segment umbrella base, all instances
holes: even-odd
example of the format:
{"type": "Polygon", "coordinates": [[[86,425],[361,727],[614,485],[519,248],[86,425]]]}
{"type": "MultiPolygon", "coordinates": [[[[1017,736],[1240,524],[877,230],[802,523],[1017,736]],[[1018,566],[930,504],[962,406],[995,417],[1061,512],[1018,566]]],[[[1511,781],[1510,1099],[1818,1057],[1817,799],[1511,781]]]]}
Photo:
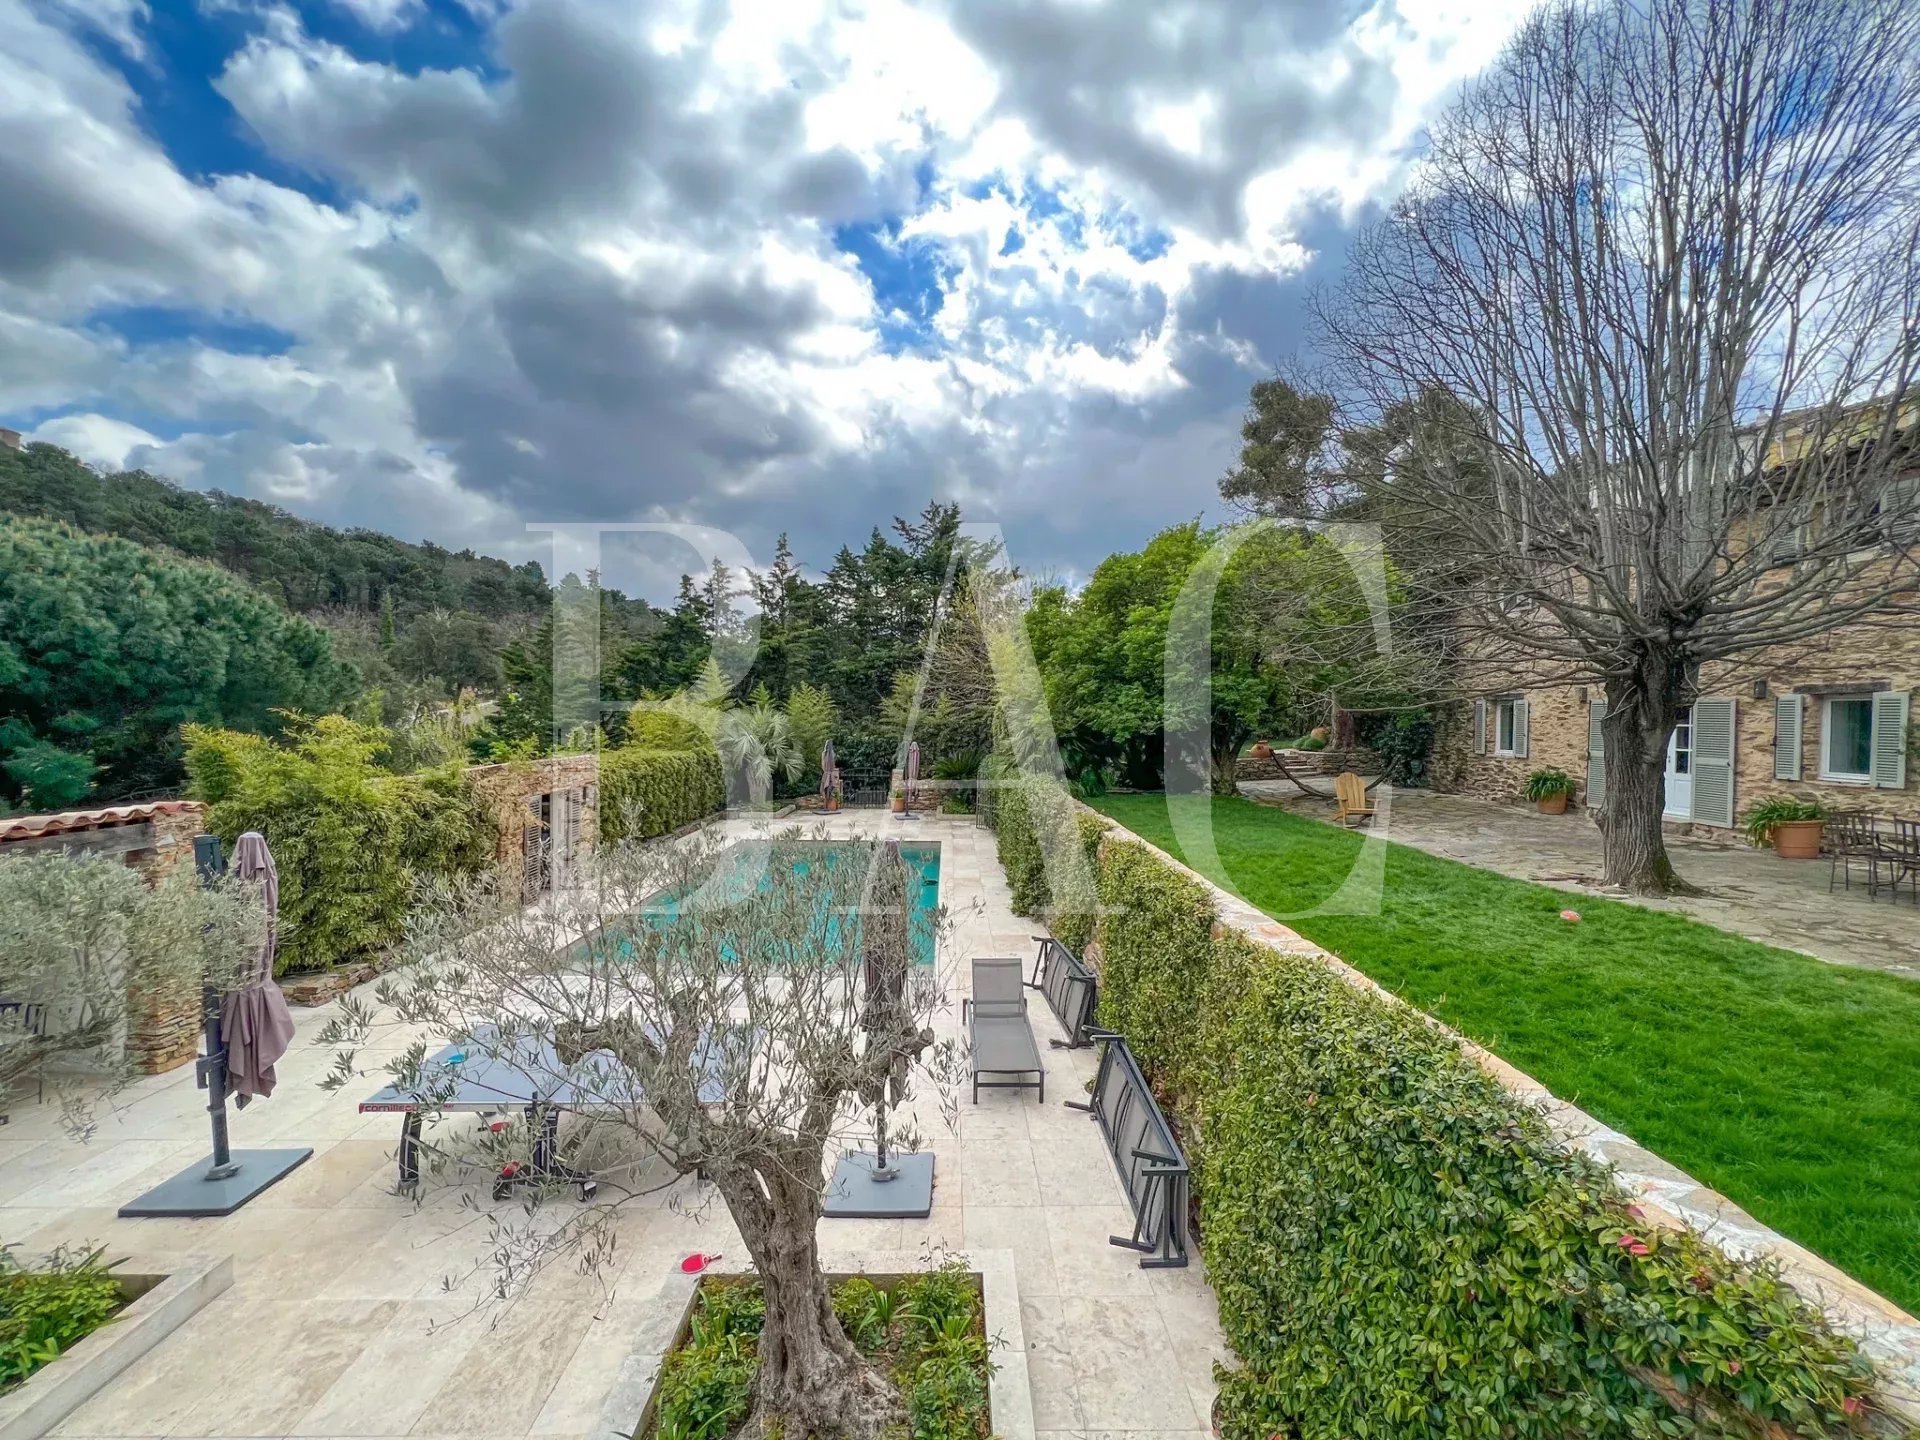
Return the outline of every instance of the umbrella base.
{"type": "Polygon", "coordinates": [[[893,1154],[889,1159],[894,1178],[882,1181],[874,1178],[875,1157],[869,1152],[854,1152],[840,1159],[824,1196],[823,1214],[830,1218],[923,1218],[931,1213],[935,1156],[931,1153],[893,1154]]]}
{"type": "Polygon", "coordinates": [[[208,1179],[212,1157],[199,1161],[118,1209],[119,1217],[216,1217],[230,1214],[286,1176],[312,1156],[312,1147],[277,1149],[241,1150],[231,1151],[232,1173],[220,1179],[208,1179]]]}

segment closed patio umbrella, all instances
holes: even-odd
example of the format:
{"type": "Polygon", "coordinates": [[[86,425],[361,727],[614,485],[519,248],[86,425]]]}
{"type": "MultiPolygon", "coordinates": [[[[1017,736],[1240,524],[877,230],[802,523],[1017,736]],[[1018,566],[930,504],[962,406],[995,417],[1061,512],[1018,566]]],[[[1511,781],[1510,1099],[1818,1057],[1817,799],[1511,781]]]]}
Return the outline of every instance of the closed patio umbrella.
{"type": "Polygon", "coordinates": [[[839,782],[835,750],[832,740],[828,739],[824,744],[820,757],[821,781],[820,793],[822,797],[830,799],[834,789],[839,782]]]}
{"type": "Polygon", "coordinates": [[[260,885],[267,916],[265,939],[254,970],[244,985],[223,997],[220,1018],[221,1037],[226,1050],[230,1085],[238,1108],[244,1108],[255,1096],[270,1097],[276,1084],[275,1065],[290,1046],[295,1029],[285,999],[273,978],[277,933],[278,878],[274,861],[262,834],[248,831],[237,839],[230,872],[243,881],[260,885]]]}
{"type": "Polygon", "coordinates": [[[914,797],[914,788],[920,776],[921,764],[921,749],[918,741],[909,743],[906,759],[906,800],[908,813],[912,813],[914,797]]]}

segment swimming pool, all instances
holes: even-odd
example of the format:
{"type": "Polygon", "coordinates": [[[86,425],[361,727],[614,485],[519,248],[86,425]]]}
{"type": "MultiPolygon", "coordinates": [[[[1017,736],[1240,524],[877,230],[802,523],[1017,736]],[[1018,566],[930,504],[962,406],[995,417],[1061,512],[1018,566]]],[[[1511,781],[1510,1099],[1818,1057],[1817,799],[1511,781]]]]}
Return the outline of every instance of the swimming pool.
{"type": "MultiPolygon", "coordinates": [[[[743,898],[752,888],[764,892],[772,887],[765,846],[745,844],[730,849],[722,863],[729,867],[699,888],[700,903],[724,905],[729,898],[743,898]]],[[[941,850],[938,843],[901,844],[900,855],[918,879],[909,881],[909,898],[917,918],[930,916],[938,905],[941,850]]],[[[804,854],[792,861],[792,874],[803,877],[813,865],[872,864],[882,842],[832,841],[803,846],[804,854]]],[[[655,896],[639,913],[649,924],[665,926],[678,917],[687,898],[685,894],[655,896]]],[[[934,962],[935,932],[930,921],[912,925],[915,965],[931,966],[934,962]]],[[[838,916],[825,916],[826,930],[837,938],[840,922],[838,916]]],[[[614,941],[620,953],[631,955],[631,941],[623,938],[614,941]]]]}

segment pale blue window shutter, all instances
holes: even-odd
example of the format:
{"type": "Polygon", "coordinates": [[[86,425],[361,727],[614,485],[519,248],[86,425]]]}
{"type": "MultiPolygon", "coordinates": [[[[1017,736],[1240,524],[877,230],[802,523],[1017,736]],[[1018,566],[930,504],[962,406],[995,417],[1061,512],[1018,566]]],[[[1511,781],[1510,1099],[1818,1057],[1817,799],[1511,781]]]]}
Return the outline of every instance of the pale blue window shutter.
{"type": "Polygon", "coordinates": [[[1483,700],[1475,700],[1473,704],[1472,731],[1472,748],[1475,755],[1485,755],[1487,751],[1487,703],[1483,700]]]}
{"type": "Polygon", "coordinates": [[[1803,715],[1803,697],[1797,694],[1779,694],[1775,699],[1774,779],[1801,780],[1803,715]]]}
{"type": "Polygon", "coordinates": [[[1876,788],[1901,789],[1905,787],[1907,728],[1909,697],[1906,692],[1879,692],[1872,697],[1871,776],[1876,788]]]}
{"type": "Polygon", "coordinates": [[[1530,728],[1529,703],[1524,697],[1513,701],[1514,756],[1524,759],[1530,755],[1530,728]]]}
{"type": "Polygon", "coordinates": [[[1606,701],[1596,699],[1589,704],[1587,806],[1593,809],[1601,808],[1604,800],[1603,722],[1606,712],[1606,701]]]}
{"type": "Polygon", "coordinates": [[[1737,736],[1735,701],[1729,698],[1697,700],[1692,709],[1693,769],[1692,782],[1692,819],[1699,823],[1725,828],[1734,824],[1734,753],[1737,736]]]}

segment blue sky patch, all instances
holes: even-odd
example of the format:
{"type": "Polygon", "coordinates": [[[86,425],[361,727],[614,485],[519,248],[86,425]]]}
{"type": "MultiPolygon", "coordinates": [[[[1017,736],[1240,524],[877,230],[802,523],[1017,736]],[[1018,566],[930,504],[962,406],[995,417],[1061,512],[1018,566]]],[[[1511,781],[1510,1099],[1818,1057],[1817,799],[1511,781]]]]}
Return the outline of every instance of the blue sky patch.
{"type": "MultiPolygon", "coordinates": [[[[229,60],[263,27],[259,14],[210,4],[155,5],[140,30],[153,63],[132,59],[107,37],[78,26],[75,32],[92,54],[118,71],[138,99],[136,119],[185,176],[202,181],[224,174],[252,174],[331,205],[345,204],[351,197],[323,178],[279,160],[259,142],[214,86],[229,60]]],[[[472,69],[490,84],[504,74],[491,61],[486,34],[465,7],[447,0],[431,4],[405,28],[388,34],[372,30],[329,0],[303,0],[292,7],[309,37],[338,45],[361,60],[389,65],[411,76],[429,70],[472,69]]]]}
{"type": "Polygon", "coordinates": [[[885,347],[894,353],[914,345],[926,345],[932,341],[931,322],[945,304],[943,283],[958,269],[935,241],[923,238],[901,239],[902,221],[897,217],[883,222],[840,226],[833,231],[836,248],[852,256],[871,284],[881,313],[879,330],[885,347]]]}
{"type": "Polygon", "coordinates": [[[215,315],[194,309],[158,306],[120,306],[100,309],[88,316],[86,326],[111,332],[135,347],[197,341],[231,354],[272,355],[285,353],[296,341],[292,334],[247,318],[215,315]]]}

